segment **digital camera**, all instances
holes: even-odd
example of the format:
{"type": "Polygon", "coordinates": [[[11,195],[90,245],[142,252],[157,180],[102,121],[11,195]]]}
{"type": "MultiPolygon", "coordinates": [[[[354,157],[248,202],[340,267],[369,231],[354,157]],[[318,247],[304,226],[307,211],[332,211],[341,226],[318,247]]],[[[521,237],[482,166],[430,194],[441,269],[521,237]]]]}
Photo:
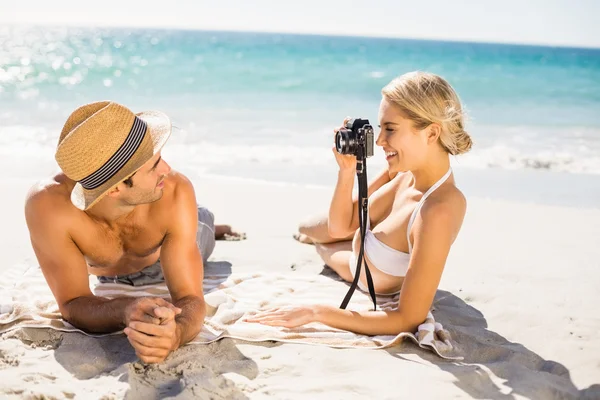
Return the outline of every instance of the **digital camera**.
{"type": "Polygon", "coordinates": [[[338,131],[335,136],[335,146],[338,153],[346,155],[354,155],[357,157],[364,157],[364,158],[373,156],[374,142],[374,133],[373,128],[369,123],[368,119],[362,119],[358,118],[348,120],[343,128],[338,131]]]}

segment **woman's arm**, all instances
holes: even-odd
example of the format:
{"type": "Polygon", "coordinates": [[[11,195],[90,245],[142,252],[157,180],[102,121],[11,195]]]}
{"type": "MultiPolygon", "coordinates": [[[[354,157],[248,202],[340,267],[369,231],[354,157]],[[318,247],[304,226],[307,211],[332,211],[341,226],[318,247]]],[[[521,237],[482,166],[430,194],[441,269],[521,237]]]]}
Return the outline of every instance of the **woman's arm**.
{"type": "MultiPolygon", "coordinates": [[[[354,178],[356,174],[356,169],[355,168],[340,168],[337,182],[330,206],[328,220],[328,227],[329,235],[333,238],[345,238],[352,234],[359,228],[358,211],[358,196],[352,196],[354,185],[354,178]]],[[[368,186],[368,196],[370,196],[376,191],[387,183],[393,178],[390,174],[386,166],[371,181],[368,186]]]]}
{"type": "Polygon", "coordinates": [[[426,203],[421,210],[420,217],[413,230],[414,244],[409,268],[402,287],[398,309],[394,311],[369,311],[359,312],[339,309],[332,306],[324,306],[320,305],[277,309],[265,312],[248,319],[249,322],[259,322],[267,325],[280,326],[291,328],[311,322],[320,322],[332,327],[368,335],[395,334],[402,332],[414,332],[426,318],[436,293],[450,248],[462,224],[466,208],[466,203],[462,194],[458,193],[451,201],[426,203]]]}

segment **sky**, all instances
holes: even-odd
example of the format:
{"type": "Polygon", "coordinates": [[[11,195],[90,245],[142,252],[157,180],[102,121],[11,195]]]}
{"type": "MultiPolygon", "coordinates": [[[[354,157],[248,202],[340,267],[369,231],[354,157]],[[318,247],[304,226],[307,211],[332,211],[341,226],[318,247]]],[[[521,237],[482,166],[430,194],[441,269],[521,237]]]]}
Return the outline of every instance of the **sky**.
{"type": "Polygon", "coordinates": [[[143,0],[103,0],[92,2],[77,0],[0,0],[0,25],[7,23],[57,25],[154,27],[189,29],[304,33],[363,36],[376,36],[465,41],[533,44],[600,48],[600,0],[423,0],[417,1],[393,0],[347,1],[335,0],[303,0],[292,2],[285,0],[143,0]]]}

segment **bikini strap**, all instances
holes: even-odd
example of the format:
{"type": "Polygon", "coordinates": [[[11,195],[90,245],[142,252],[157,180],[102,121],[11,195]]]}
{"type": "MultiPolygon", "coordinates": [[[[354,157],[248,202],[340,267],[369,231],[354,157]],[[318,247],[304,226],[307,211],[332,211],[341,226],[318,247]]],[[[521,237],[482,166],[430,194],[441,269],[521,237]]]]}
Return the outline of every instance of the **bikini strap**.
{"type": "Polygon", "coordinates": [[[412,245],[410,239],[410,233],[415,219],[420,209],[427,198],[433,192],[438,188],[448,179],[452,172],[452,169],[450,168],[443,177],[442,177],[432,186],[426,192],[422,197],[415,208],[412,214],[408,224],[407,231],[407,240],[409,248],[409,254],[412,253],[412,245]]]}

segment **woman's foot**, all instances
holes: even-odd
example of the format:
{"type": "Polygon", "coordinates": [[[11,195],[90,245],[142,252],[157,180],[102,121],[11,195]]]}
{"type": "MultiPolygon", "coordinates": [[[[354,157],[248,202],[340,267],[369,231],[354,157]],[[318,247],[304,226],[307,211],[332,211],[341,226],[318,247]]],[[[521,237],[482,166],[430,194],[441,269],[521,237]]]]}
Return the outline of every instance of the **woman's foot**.
{"type": "Polygon", "coordinates": [[[315,244],[313,240],[308,236],[304,234],[300,233],[297,233],[293,235],[293,238],[300,242],[301,243],[313,245],[315,244]]]}
{"type": "Polygon", "coordinates": [[[242,232],[238,232],[233,230],[230,225],[215,225],[215,240],[237,241],[246,240],[246,234],[242,232]]]}

